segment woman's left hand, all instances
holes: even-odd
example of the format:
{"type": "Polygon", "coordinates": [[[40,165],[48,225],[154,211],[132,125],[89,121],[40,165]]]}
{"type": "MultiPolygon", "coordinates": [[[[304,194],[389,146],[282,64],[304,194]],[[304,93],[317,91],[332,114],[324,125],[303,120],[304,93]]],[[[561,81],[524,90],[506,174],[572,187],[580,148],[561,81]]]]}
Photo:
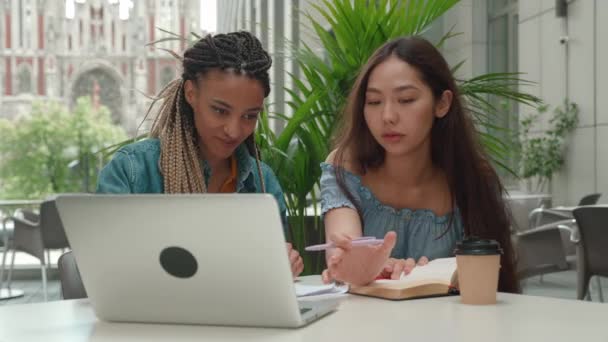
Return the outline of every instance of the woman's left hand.
{"type": "Polygon", "coordinates": [[[383,278],[392,279],[400,279],[402,272],[406,275],[412,271],[414,267],[426,265],[429,261],[427,257],[423,256],[416,262],[414,258],[402,259],[397,259],[391,258],[386,262],[384,267],[379,276],[383,278]]]}
{"type": "Polygon", "coordinates": [[[291,243],[286,243],[292,274],[295,279],[300,273],[302,273],[304,266],[302,257],[300,256],[298,251],[293,248],[291,243]]]}

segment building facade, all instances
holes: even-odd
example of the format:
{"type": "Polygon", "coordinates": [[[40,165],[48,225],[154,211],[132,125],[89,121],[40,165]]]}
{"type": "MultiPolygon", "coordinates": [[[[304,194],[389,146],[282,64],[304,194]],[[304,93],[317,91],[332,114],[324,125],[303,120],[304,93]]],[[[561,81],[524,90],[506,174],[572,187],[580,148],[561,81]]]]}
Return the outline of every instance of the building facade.
{"type": "MultiPolygon", "coordinates": [[[[312,7],[318,1],[304,0],[293,0],[289,1],[277,0],[223,0],[218,2],[218,32],[224,33],[233,31],[244,30],[251,32],[256,35],[273,58],[273,65],[270,71],[270,78],[272,86],[272,91],[268,101],[269,111],[291,115],[291,108],[285,103],[290,100],[290,95],[282,89],[292,87],[292,79],[289,74],[299,77],[300,73],[296,63],[294,63],[292,51],[305,44],[322,54],[324,53],[312,30],[307,25],[308,19],[305,18],[305,14],[309,14],[321,23],[325,22],[324,18],[320,17],[312,7]]],[[[280,121],[274,121],[274,128],[279,131],[284,123],[280,121]]]]}
{"type": "MultiPolygon", "coordinates": [[[[569,137],[565,153],[565,163],[560,173],[554,176],[551,190],[556,204],[576,205],[582,196],[594,192],[604,193],[599,202],[606,203],[608,197],[608,110],[608,66],[605,62],[608,58],[608,42],[604,33],[608,34],[608,2],[601,0],[574,0],[564,1],[566,12],[556,10],[556,1],[529,1],[519,0],[519,69],[526,73],[526,77],[538,84],[532,91],[552,107],[562,104],[566,98],[577,104],[580,109],[578,126],[569,137]]],[[[537,131],[545,131],[549,124],[545,119],[537,126],[537,131]]]]}
{"type": "MultiPolygon", "coordinates": [[[[33,100],[59,100],[71,107],[78,97],[86,95],[97,96],[100,103],[110,108],[114,122],[122,125],[128,132],[133,133],[141,121],[149,103],[148,99],[140,93],[155,95],[163,86],[177,75],[178,64],[175,59],[165,52],[145,44],[167,36],[156,27],[184,35],[190,32],[200,32],[199,2],[182,0],[77,0],[55,1],[31,0],[1,0],[0,5],[0,101],[0,117],[12,118],[29,111],[33,100]]],[[[179,51],[183,49],[185,43],[175,42],[166,42],[159,46],[179,51]]]]}
{"type": "MultiPolygon", "coordinates": [[[[463,37],[453,41],[461,46],[445,53],[452,63],[469,55],[471,62],[464,65],[465,77],[478,75],[483,72],[522,72],[521,77],[536,84],[520,89],[540,97],[550,109],[532,129],[532,134],[541,134],[550,128],[549,120],[554,108],[562,106],[565,100],[576,103],[580,109],[578,126],[566,138],[564,154],[564,164],[559,172],[554,175],[550,185],[545,191],[551,193],[554,205],[576,205],[583,196],[592,193],[604,193],[603,203],[608,195],[608,136],[608,112],[601,110],[608,106],[608,97],[602,95],[608,91],[608,67],[603,62],[608,56],[608,43],[603,34],[608,32],[608,2],[600,0],[545,0],[541,1],[513,0],[463,0],[443,18],[445,27],[451,27],[454,23],[457,32],[464,32],[463,37]]],[[[534,108],[521,106],[515,109],[516,116],[497,118],[497,124],[512,130],[517,129],[521,120],[533,112],[534,108]]],[[[530,190],[524,181],[519,184],[519,190],[530,190]]]]}

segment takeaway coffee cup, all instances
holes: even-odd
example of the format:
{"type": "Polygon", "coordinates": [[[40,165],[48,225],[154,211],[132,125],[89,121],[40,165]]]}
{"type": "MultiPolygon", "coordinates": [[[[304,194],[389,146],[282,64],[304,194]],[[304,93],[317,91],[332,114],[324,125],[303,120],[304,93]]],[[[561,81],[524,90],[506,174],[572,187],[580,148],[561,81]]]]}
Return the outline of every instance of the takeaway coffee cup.
{"type": "Polygon", "coordinates": [[[455,250],[459,288],[461,296],[461,302],[465,304],[482,305],[495,304],[497,292],[500,266],[500,259],[502,252],[500,245],[497,241],[493,240],[482,239],[474,237],[468,237],[462,241],[458,242],[455,250]]]}

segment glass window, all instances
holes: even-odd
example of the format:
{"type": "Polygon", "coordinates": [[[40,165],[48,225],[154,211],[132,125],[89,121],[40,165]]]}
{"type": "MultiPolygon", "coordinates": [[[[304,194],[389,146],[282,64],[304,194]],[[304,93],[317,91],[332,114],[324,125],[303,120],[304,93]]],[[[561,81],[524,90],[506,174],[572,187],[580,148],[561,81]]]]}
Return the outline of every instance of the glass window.
{"type": "Polygon", "coordinates": [[[173,67],[167,66],[169,67],[164,67],[161,72],[160,79],[160,86],[163,87],[173,80],[175,77],[175,73],[173,67]]]}
{"type": "Polygon", "coordinates": [[[444,28],[443,21],[440,17],[440,19],[436,20],[421,34],[424,38],[428,40],[434,44],[437,44],[443,37],[445,33],[444,32],[444,28]]]}
{"type": "Polygon", "coordinates": [[[33,11],[30,1],[26,1],[25,4],[24,19],[23,24],[22,22],[25,31],[24,34],[24,47],[27,49],[33,48],[31,43],[32,39],[33,11]]]}
{"type": "Polygon", "coordinates": [[[488,9],[489,7],[490,12],[494,12],[494,13],[503,9],[508,6],[508,4],[512,1],[508,0],[489,0],[489,4],[488,9]]]}
{"type": "Polygon", "coordinates": [[[502,15],[489,22],[488,32],[489,48],[488,54],[489,72],[506,72],[509,68],[508,61],[509,63],[508,42],[508,19],[507,15],[502,15]]]}
{"type": "MultiPolygon", "coordinates": [[[[516,0],[488,0],[488,73],[518,72],[518,5],[516,0]]],[[[495,97],[489,99],[491,104],[497,109],[496,115],[492,117],[494,125],[498,127],[490,132],[510,145],[516,137],[519,126],[518,104],[513,101],[505,101],[495,97]]],[[[518,158],[516,150],[508,149],[507,164],[516,171],[518,158]]],[[[502,173],[503,180],[507,186],[511,185],[516,186],[518,181],[510,174],[498,167],[498,171],[502,173]]]]}
{"type": "Polygon", "coordinates": [[[32,78],[30,68],[27,66],[21,66],[18,73],[17,78],[18,84],[17,89],[18,93],[32,93],[32,78]]]}

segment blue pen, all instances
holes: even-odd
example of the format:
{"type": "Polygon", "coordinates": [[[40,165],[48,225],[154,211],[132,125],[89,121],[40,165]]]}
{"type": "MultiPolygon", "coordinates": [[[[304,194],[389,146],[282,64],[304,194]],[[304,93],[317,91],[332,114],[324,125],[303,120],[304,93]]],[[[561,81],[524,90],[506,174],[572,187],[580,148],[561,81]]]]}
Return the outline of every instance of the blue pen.
{"type": "MultiPolygon", "coordinates": [[[[372,236],[362,237],[356,238],[351,241],[352,246],[364,246],[379,245],[383,243],[383,239],[378,239],[372,236]]],[[[316,245],[312,245],[305,248],[306,251],[321,251],[336,247],[334,243],[330,241],[330,243],[316,245]]]]}

